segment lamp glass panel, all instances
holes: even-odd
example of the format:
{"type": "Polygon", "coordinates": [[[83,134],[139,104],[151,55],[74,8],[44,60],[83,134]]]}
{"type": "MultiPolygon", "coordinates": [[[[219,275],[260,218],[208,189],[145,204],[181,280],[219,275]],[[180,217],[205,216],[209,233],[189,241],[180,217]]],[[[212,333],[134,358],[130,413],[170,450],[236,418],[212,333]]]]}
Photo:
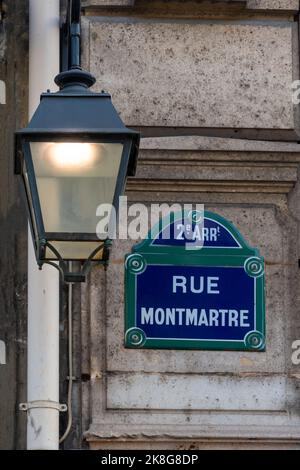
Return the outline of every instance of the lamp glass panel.
{"type": "Polygon", "coordinates": [[[99,219],[96,215],[97,207],[101,204],[112,204],[114,196],[123,150],[123,144],[119,143],[46,142],[31,142],[30,146],[36,177],[45,231],[59,233],[96,233],[96,227],[99,219]]]}
{"type": "MultiPolygon", "coordinates": [[[[88,259],[92,252],[100,246],[101,242],[89,241],[90,242],[78,241],[50,241],[50,243],[59,253],[64,260],[84,260],[88,259]]],[[[46,259],[51,260],[56,260],[57,258],[50,248],[46,246],[46,259]]],[[[97,252],[93,258],[93,260],[101,260],[103,256],[103,246],[98,252],[97,252]]]]}
{"type": "Polygon", "coordinates": [[[30,218],[32,226],[33,231],[33,235],[36,240],[40,237],[38,237],[38,232],[35,215],[32,196],[29,180],[28,173],[25,161],[24,159],[23,164],[22,172],[26,195],[27,196],[29,213],[30,213],[30,218]]]}

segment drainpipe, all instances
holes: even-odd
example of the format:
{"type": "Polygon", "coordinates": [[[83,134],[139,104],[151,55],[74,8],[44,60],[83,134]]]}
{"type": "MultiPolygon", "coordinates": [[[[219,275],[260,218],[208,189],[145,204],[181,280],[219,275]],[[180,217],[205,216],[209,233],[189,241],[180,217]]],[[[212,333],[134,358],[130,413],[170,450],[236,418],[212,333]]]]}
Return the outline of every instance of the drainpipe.
{"type": "MultiPolygon", "coordinates": [[[[27,409],[27,450],[57,450],[59,446],[59,295],[59,273],[50,266],[44,265],[42,271],[38,271],[30,230],[28,236],[28,362],[27,409]]],[[[29,0],[29,119],[32,116],[39,102],[40,94],[48,89],[55,92],[54,78],[59,72],[59,56],[60,34],[59,23],[60,15],[59,0],[29,0]]]]}

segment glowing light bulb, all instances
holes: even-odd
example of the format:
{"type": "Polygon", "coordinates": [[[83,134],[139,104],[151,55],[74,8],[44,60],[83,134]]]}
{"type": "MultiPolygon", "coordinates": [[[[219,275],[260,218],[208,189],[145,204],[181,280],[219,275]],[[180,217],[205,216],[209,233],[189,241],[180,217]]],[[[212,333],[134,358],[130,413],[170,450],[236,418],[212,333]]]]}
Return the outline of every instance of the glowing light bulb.
{"type": "Polygon", "coordinates": [[[87,143],[53,143],[47,153],[48,157],[52,164],[59,168],[64,169],[75,169],[86,168],[91,167],[94,163],[96,159],[96,155],[94,149],[92,145],[87,143]]]}

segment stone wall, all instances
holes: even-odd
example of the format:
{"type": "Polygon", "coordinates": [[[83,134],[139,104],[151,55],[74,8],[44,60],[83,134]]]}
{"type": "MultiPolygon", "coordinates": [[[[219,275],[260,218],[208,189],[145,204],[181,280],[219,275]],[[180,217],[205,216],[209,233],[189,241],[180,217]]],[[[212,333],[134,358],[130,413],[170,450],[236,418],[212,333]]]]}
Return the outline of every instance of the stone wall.
{"type": "Polygon", "coordinates": [[[153,202],[204,203],[206,208],[224,216],[235,224],[251,245],[259,249],[266,262],[267,352],[127,350],[123,346],[124,324],[124,255],[130,252],[133,241],[119,241],[114,244],[110,266],[106,272],[99,268],[94,268],[88,285],[82,287],[81,300],[82,387],[82,413],[84,434],[91,448],[300,448],[300,422],[299,367],[291,364],[292,342],[300,337],[299,306],[299,170],[300,153],[297,142],[298,110],[292,103],[291,88],[292,81],[299,78],[297,0],[250,0],[246,2],[114,1],[86,0],[84,4],[86,16],[83,20],[84,39],[83,43],[84,63],[98,78],[98,88],[111,92],[114,104],[127,124],[141,130],[144,136],[136,176],[127,182],[128,201],[149,203],[153,202]],[[268,142],[226,139],[228,135],[267,139],[268,142]]]}
{"type": "Polygon", "coordinates": [[[280,25],[255,23],[243,24],[169,22],[133,20],[132,22],[94,19],[89,23],[90,53],[89,67],[98,79],[97,89],[103,88],[110,91],[123,120],[132,126],[139,127],[224,128],[294,129],[295,125],[293,105],[291,99],[291,84],[298,68],[298,61],[293,59],[293,39],[298,34],[296,22],[282,21],[280,25]],[[119,54],[117,62],[115,51],[119,54]]]}
{"type": "Polygon", "coordinates": [[[28,23],[27,0],[17,0],[13,2],[0,2],[1,7],[0,22],[0,140],[1,144],[0,157],[0,249],[1,253],[0,264],[0,340],[2,348],[1,358],[3,359],[3,343],[5,347],[5,361],[0,359],[0,449],[7,449],[24,448],[26,440],[26,415],[18,412],[18,404],[26,399],[26,290],[27,254],[27,222],[23,203],[20,199],[18,184],[14,172],[14,132],[17,128],[25,126],[27,120],[28,72],[27,62],[28,58],[28,23]]]}

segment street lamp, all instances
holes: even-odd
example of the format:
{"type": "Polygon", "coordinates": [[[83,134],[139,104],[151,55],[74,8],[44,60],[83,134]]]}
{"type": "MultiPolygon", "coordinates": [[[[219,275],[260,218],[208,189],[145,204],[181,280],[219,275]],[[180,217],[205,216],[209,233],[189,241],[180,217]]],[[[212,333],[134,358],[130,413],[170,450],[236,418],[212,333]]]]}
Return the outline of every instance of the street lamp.
{"type": "Polygon", "coordinates": [[[110,240],[106,238],[99,239],[96,234],[96,209],[101,203],[112,204],[118,213],[119,197],[124,190],[127,176],[133,176],[135,172],[140,137],[138,132],[126,128],[112,104],[110,95],[104,92],[96,93],[89,89],[97,80],[90,74],[80,68],[80,9],[73,8],[65,25],[68,54],[68,70],[61,73],[54,79],[60,90],[54,94],[49,92],[41,94],[41,101],[27,128],[16,131],[15,173],[21,175],[25,192],[30,224],[37,262],[40,267],[45,263],[51,264],[61,270],[66,281],[84,281],[93,260],[103,264],[108,263],[110,240]],[[69,273],[67,260],[80,260],[83,264],[79,273],[69,273]]]}

